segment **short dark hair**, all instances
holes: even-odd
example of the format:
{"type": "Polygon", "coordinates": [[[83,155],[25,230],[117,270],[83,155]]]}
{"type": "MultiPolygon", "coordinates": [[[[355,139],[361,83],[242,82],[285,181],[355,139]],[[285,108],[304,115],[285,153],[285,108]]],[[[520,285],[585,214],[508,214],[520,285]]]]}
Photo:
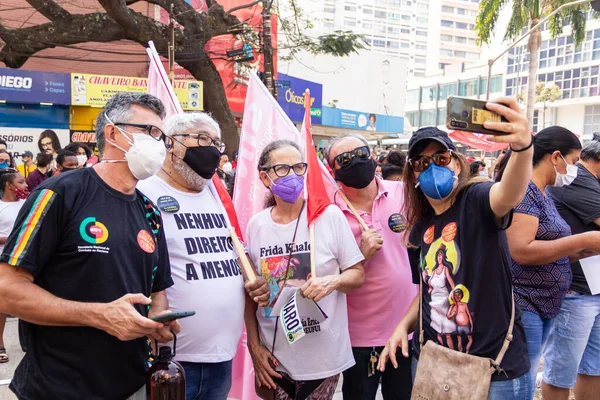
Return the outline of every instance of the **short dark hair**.
{"type": "Polygon", "coordinates": [[[0,139],[0,145],[5,145],[8,149],[8,145],[6,141],[2,139],[0,139]]]}
{"type": "Polygon", "coordinates": [[[84,143],[78,142],[73,142],[66,146],[65,146],[64,150],[68,150],[76,154],[77,154],[78,149],[81,148],[85,151],[87,158],[90,158],[92,153],[91,149],[84,143]]]}
{"type": "Polygon", "coordinates": [[[99,155],[102,156],[104,149],[105,142],[104,131],[105,126],[109,123],[107,116],[113,123],[126,122],[132,117],[130,110],[131,106],[137,105],[150,110],[157,114],[162,120],[165,116],[165,109],[163,104],[160,99],[152,95],[144,93],[126,92],[121,92],[114,95],[106,104],[103,111],[98,116],[96,122],[96,138],[99,155]]]}
{"type": "Polygon", "coordinates": [[[37,166],[42,168],[46,167],[51,163],[53,159],[52,155],[44,152],[40,153],[38,153],[36,157],[36,162],[37,166]]]}
{"type": "Polygon", "coordinates": [[[5,154],[7,154],[9,157],[9,167],[12,168],[14,167],[14,163],[13,158],[11,153],[6,150],[2,149],[0,149],[0,153],[5,154]]]}
{"type": "Polygon", "coordinates": [[[402,175],[405,167],[407,158],[406,153],[394,150],[388,153],[387,158],[387,163],[382,165],[382,176],[385,181],[390,177],[394,175],[402,175]]]}
{"type": "Polygon", "coordinates": [[[58,154],[56,160],[57,164],[63,166],[63,163],[67,157],[77,157],[76,153],[73,152],[69,150],[61,150],[58,154]]]}
{"type": "Polygon", "coordinates": [[[44,152],[44,150],[41,143],[42,139],[46,138],[50,138],[51,139],[53,148],[55,152],[59,152],[62,148],[58,137],[56,133],[52,130],[49,129],[47,130],[42,131],[38,140],[38,147],[41,152],[44,152]]]}

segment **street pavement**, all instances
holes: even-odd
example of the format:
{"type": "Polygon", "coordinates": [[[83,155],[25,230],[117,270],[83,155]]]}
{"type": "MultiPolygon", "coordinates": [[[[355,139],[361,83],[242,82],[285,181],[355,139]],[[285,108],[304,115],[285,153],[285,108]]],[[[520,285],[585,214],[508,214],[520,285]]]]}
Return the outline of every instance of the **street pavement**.
{"type": "MultiPolygon", "coordinates": [[[[12,377],[17,366],[23,357],[24,354],[21,349],[18,338],[18,320],[15,318],[9,318],[6,323],[4,334],[4,342],[10,361],[0,365],[0,400],[15,400],[16,398],[8,388],[9,381],[12,377]]],[[[341,387],[341,379],[333,400],[342,400],[341,387]]],[[[376,399],[382,399],[380,391],[376,399]]]]}

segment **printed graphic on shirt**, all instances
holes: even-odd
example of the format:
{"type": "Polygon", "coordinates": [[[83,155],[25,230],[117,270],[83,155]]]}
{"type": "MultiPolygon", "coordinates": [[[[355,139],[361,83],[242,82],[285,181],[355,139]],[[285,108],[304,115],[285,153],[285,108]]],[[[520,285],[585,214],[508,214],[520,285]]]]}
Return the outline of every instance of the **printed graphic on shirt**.
{"type": "Polygon", "coordinates": [[[141,249],[147,253],[152,254],[155,250],[155,244],[154,239],[150,233],[148,231],[144,230],[140,230],[137,236],[137,241],[141,249]]]}
{"type": "Polygon", "coordinates": [[[202,231],[226,227],[226,222],[223,214],[209,213],[178,213],[173,215],[178,230],[193,230],[196,236],[184,237],[183,240],[188,255],[203,254],[215,254],[215,260],[186,264],[186,279],[189,281],[203,279],[221,279],[241,276],[241,269],[236,259],[232,259],[222,260],[222,253],[230,253],[233,248],[231,237],[227,235],[213,236],[202,235],[202,231]]]}
{"type": "Polygon", "coordinates": [[[102,253],[107,254],[110,252],[110,248],[106,246],[97,246],[106,242],[109,236],[109,232],[106,226],[99,221],[97,221],[95,217],[87,217],[80,223],[79,231],[81,238],[91,245],[78,246],[78,253],[102,253]]]}
{"type": "MultiPolygon", "coordinates": [[[[472,334],[473,328],[473,317],[467,305],[470,299],[470,292],[466,286],[456,281],[457,275],[461,267],[461,260],[460,251],[455,241],[457,226],[454,222],[445,226],[440,237],[432,241],[421,265],[425,296],[425,301],[429,300],[430,314],[430,326],[437,334],[439,344],[461,352],[469,353],[473,342],[472,334]]],[[[435,233],[428,229],[426,235],[435,233]]]]}
{"type": "Polygon", "coordinates": [[[268,307],[264,307],[265,317],[270,318],[274,318],[278,316],[272,314],[272,308],[276,301],[279,293],[284,284],[291,286],[298,287],[302,286],[310,277],[310,246],[308,242],[296,245],[291,257],[289,257],[292,245],[290,242],[284,246],[271,246],[264,248],[260,247],[260,266],[261,274],[267,282],[271,293],[268,307]],[[289,261],[289,270],[288,267],[288,259],[289,261]]]}

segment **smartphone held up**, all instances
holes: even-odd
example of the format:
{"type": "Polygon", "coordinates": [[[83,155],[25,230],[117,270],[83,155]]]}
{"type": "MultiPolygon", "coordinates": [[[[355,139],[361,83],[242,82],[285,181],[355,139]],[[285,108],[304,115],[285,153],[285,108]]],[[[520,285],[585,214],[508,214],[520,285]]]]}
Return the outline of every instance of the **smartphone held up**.
{"type": "Polygon", "coordinates": [[[506,119],[497,113],[486,109],[486,105],[487,101],[453,96],[447,97],[447,108],[446,125],[448,129],[465,131],[491,135],[504,135],[507,133],[488,129],[483,126],[485,121],[496,122],[508,122],[506,119]]]}

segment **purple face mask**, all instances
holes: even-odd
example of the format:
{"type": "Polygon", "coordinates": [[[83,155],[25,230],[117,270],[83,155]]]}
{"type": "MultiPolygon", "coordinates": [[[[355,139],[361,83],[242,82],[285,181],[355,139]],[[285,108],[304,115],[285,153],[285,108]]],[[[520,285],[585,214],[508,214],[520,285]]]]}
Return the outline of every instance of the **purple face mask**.
{"type": "Polygon", "coordinates": [[[276,179],[271,186],[272,193],[284,201],[290,203],[295,203],[295,202],[302,191],[304,187],[304,177],[293,174],[287,176],[276,179]]]}

